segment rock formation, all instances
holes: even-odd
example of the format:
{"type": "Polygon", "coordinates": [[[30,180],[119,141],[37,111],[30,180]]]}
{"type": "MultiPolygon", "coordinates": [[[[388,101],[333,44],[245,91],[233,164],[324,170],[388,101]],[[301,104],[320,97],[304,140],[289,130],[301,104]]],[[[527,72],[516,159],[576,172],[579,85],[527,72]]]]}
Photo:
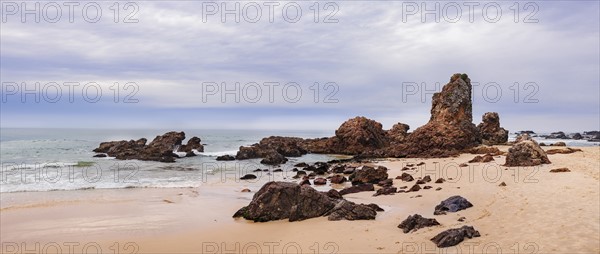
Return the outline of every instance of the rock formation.
{"type": "Polygon", "coordinates": [[[191,153],[193,149],[201,152],[205,151],[201,143],[201,139],[197,137],[192,137],[186,145],[182,145],[182,142],[185,138],[185,132],[169,132],[156,137],[153,141],[146,145],[147,140],[143,138],[136,141],[132,140],[128,141],[114,141],[101,143],[98,148],[92,150],[97,153],[105,153],[109,156],[122,160],[134,159],[148,161],[173,162],[179,157],[173,153],[178,147],[177,151],[182,152],[191,153]]]}
{"type": "Polygon", "coordinates": [[[508,131],[505,129],[500,127],[500,121],[498,113],[494,112],[487,112],[482,117],[482,122],[477,127],[481,136],[482,142],[485,145],[494,145],[503,144],[508,141],[508,131]]]}
{"type": "Polygon", "coordinates": [[[399,224],[398,228],[402,229],[404,233],[407,233],[416,231],[421,228],[429,227],[439,225],[441,224],[436,220],[434,219],[425,218],[418,214],[415,214],[410,216],[399,224]]]}
{"type": "Polygon", "coordinates": [[[442,248],[449,247],[457,245],[464,240],[465,237],[470,238],[476,237],[480,237],[480,233],[471,226],[464,226],[460,228],[449,229],[440,233],[430,240],[435,243],[438,248],[442,248]]]}
{"type": "Polygon", "coordinates": [[[508,153],[506,157],[506,161],[504,166],[510,167],[521,166],[536,166],[542,164],[547,164],[551,163],[547,156],[545,151],[540,147],[536,141],[531,138],[526,134],[524,134],[517,137],[514,145],[510,148],[508,153]]]}
{"type": "Polygon", "coordinates": [[[435,207],[434,214],[435,215],[442,215],[447,213],[448,212],[455,212],[469,208],[473,206],[468,200],[460,196],[452,196],[445,200],[435,207]]]}
{"type": "Polygon", "coordinates": [[[454,74],[451,78],[449,83],[442,88],[442,91],[433,95],[430,121],[427,124],[418,128],[408,136],[404,149],[407,156],[414,157],[443,157],[456,154],[465,149],[474,147],[479,144],[481,139],[478,131],[476,127],[472,122],[472,103],[471,94],[472,88],[470,80],[466,74],[454,74]]]}

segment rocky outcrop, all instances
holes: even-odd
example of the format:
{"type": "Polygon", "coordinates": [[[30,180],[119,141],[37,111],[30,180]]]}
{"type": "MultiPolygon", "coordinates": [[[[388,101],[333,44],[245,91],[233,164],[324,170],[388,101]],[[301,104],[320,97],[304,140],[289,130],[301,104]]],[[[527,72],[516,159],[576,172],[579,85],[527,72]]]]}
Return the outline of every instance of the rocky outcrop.
{"type": "Polygon", "coordinates": [[[251,146],[241,146],[235,157],[238,160],[262,158],[261,163],[269,165],[278,165],[287,162],[287,157],[300,157],[308,152],[302,147],[304,140],[301,138],[289,137],[271,136],[273,137],[264,138],[258,143],[251,146]]]}
{"type": "Polygon", "coordinates": [[[386,131],[386,135],[388,139],[392,145],[397,144],[403,144],[408,135],[408,130],[410,129],[409,125],[401,123],[398,123],[394,125],[393,126],[390,130],[386,131]]]}
{"type": "Polygon", "coordinates": [[[448,212],[455,212],[469,208],[473,206],[468,200],[460,196],[452,196],[445,200],[435,207],[434,214],[435,215],[442,215],[447,213],[448,212]]]}
{"type": "Polygon", "coordinates": [[[249,205],[238,210],[233,217],[240,217],[257,222],[264,222],[276,220],[287,219],[290,221],[299,221],[311,218],[323,216],[328,216],[328,220],[340,220],[345,219],[350,220],[371,219],[375,219],[376,211],[372,208],[366,205],[358,205],[354,203],[340,198],[333,194],[334,198],[330,197],[328,193],[322,193],[307,185],[299,185],[294,183],[282,182],[268,182],[254,195],[252,200],[249,205]]]}
{"type": "Polygon", "coordinates": [[[148,161],[173,162],[179,157],[173,153],[175,150],[188,153],[193,153],[192,150],[196,150],[200,152],[204,152],[200,138],[196,137],[191,138],[186,145],[182,145],[182,142],[185,138],[185,132],[169,132],[156,137],[153,141],[146,145],[147,140],[143,138],[136,141],[114,141],[101,143],[98,148],[94,149],[94,152],[99,153],[105,153],[109,156],[122,160],[134,159],[148,161]]]}
{"type": "Polygon", "coordinates": [[[504,166],[510,167],[521,166],[535,166],[543,164],[549,164],[551,163],[547,156],[545,151],[540,147],[536,141],[530,138],[526,133],[516,138],[516,143],[509,149],[504,166]]]}
{"type": "Polygon", "coordinates": [[[457,245],[463,241],[465,237],[470,238],[476,237],[480,237],[480,233],[471,226],[464,226],[460,228],[449,229],[440,233],[430,240],[435,243],[438,248],[442,248],[449,247],[457,245]]]}
{"type": "Polygon", "coordinates": [[[401,222],[402,223],[398,225],[398,228],[402,229],[404,233],[407,233],[416,231],[421,228],[429,227],[439,225],[441,224],[435,219],[433,219],[425,218],[418,214],[413,214],[415,215],[410,215],[408,218],[401,222]]]}
{"type": "Polygon", "coordinates": [[[508,141],[508,131],[505,129],[500,127],[500,121],[498,113],[494,112],[486,112],[482,117],[482,122],[477,127],[481,136],[482,143],[485,145],[494,145],[503,144],[508,141]]]}
{"type": "Polygon", "coordinates": [[[472,103],[471,94],[472,88],[470,80],[466,74],[454,74],[451,78],[449,83],[442,88],[442,91],[433,95],[431,113],[431,118],[427,124],[418,128],[408,136],[403,152],[410,157],[444,157],[458,154],[461,151],[475,146],[479,144],[481,140],[479,132],[475,125],[472,122],[472,103]]]}

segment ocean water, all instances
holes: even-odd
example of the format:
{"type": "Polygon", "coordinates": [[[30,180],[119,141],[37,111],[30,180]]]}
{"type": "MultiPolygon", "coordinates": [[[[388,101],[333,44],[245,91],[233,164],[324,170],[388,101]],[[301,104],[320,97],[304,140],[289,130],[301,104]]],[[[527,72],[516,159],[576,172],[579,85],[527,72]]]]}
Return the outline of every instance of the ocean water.
{"type": "Polygon", "coordinates": [[[236,179],[256,169],[270,169],[281,168],[292,176],[291,170],[296,163],[305,162],[327,161],[335,157],[327,155],[307,155],[297,158],[290,158],[289,162],[278,167],[272,167],[258,163],[260,159],[224,162],[215,161],[216,156],[227,154],[234,155],[240,146],[254,144],[264,137],[275,135],[310,138],[331,136],[332,132],[310,131],[198,130],[184,130],[188,139],[194,136],[200,137],[205,145],[205,152],[199,154],[195,157],[177,159],[176,163],[164,163],[132,160],[124,161],[111,158],[93,158],[93,150],[102,142],[116,140],[127,140],[145,138],[150,142],[153,138],[171,130],[103,130],[81,129],[0,129],[0,152],[1,170],[0,192],[46,191],[61,190],[78,190],[82,189],[162,187],[166,188],[181,187],[195,187],[216,182],[236,179]]]}

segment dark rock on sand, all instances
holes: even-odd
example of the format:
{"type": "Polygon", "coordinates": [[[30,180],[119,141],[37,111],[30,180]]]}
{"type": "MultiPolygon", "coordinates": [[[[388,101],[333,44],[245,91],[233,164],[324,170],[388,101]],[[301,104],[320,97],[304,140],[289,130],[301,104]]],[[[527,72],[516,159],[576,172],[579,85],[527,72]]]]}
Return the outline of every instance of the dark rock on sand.
{"type": "Polygon", "coordinates": [[[545,151],[538,145],[536,141],[530,138],[526,133],[516,138],[516,143],[510,148],[508,153],[506,157],[506,162],[504,166],[510,167],[519,166],[536,166],[542,164],[549,164],[551,163],[548,158],[545,151]]]}
{"type": "MultiPolygon", "coordinates": [[[[368,204],[365,205],[371,208],[377,212],[381,212],[385,210],[376,204],[372,203],[368,204]]],[[[362,205],[364,205],[363,203],[362,205]]]]}
{"type": "Polygon", "coordinates": [[[417,184],[413,185],[409,190],[406,191],[409,192],[415,192],[420,190],[422,188],[417,184]]]}
{"type": "Polygon", "coordinates": [[[445,179],[443,178],[438,178],[435,182],[435,183],[440,184],[445,182],[445,179]]]}
{"type": "Polygon", "coordinates": [[[219,161],[231,161],[235,160],[235,157],[230,155],[224,155],[216,157],[216,160],[219,161]]]}
{"type": "Polygon", "coordinates": [[[442,248],[449,247],[457,245],[463,241],[465,237],[470,238],[476,237],[480,237],[480,233],[471,226],[464,226],[460,228],[449,229],[440,233],[430,240],[435,243],[438,248],[442,248]]]}
{"type": "Polygon", "coordinates": [[[483,156],[478,155],[468,162],[471,163],[484,163],[494,161],[493,155],[487,154],[483,156]]]}
{"type": "Polygon", "coordinates": [[[460,196],[453,196],[443,201],[438,205],[436,206],[434,211],[434,215],[442,215],[447,213],[448,212],[455,212],[469,208],[473,206],[468,200],[460,196]]]}
{"type": "Polygon", "coordinates": [[[378,189],[374,195],[372,196],[387,195],[392,195],[396,193],[397,189],[396,187],[384,187],[379,189],[378,189]]]}
{"type": "Polygon", "coordinates": [[[409,182],[413,181],[414,179],[411,174],[406,173],[402,173],[402,175],[401,176],[397,176],[396,179],[401,179],[402,181],[409,182]]]}
{"type": "Polygon", "coordinates": [[[252,174],[247,174],[243,176],[239,179],[244,180],[249,180],[256,179],[257,177],[256,175],[252,174]]]}
{"type": "Polygon", "coordinates": [[[356,204],[352,202],[342,199],[328,214],[328,220],[333,221],[344,220],[371,220],[375,219],[377,213],[374,209],[367,205],[360,204],[356,204]]]}
{"type": "Polygon", "coordinates": [[[479,130],[481,137],[483,145],[492,145],[503,144],[508,141],[508,131],[505,129],[500,127],[500,121],[498,113],[494,112],[486,112],[482,117],[482,122],[477,127],[479,130]]]}
{"type": "Polygon", "coordinates": [[[408,218],[401,222],[402,223],[398,225],[398,228],[402,229],[404,233],[407,233],[417,231],[417,230],[422,228],[440,225],[440,224],[437,220],[430,218],[425,218],[418,214],[415,214],[413,215],[408,216],[408,218]]]}
{"type": "Polygon", "coordinates": [[[567,168],[556,168],[558,169],[553,169],[548,172],[554,173],[565,172],[572,172],[567,168]]]}
{"type": "Polygon", "coordinates": [[[378,166],[375,168],[368,166],[364,166],[356,171],[348,178],[353,184],[360,183],[371,183],[375,184],[379,182],[388,178],[387,168],[382,166],[378,166]]]}
{"type": "Polygon", "coordinates": [[[294,183],[280,182],[269,182],[264,185],[254,196],[252,200],[248,206],[242,208],[235,213],[233,217],[240,217],[257,222],[263,222],[275,220],[288,219],[291,221],[299,221],[324,215],[335,207],[336,203],[332,201],[329,197],[317,191],[312,187],[304,185],[302,186],[294,183]]]}
{"type": "Polygon", "coordinates": [[[378,186],[385,187],[389,187],[393,185],[393,179],[389,178],[389,179],[384,180],[377,183],[378,186]]]}
{"type": "Polygon", "coordinates": [[[356,185],[342,189],[340,192],[341,195],[345,195],[348,194],[361,192],[368,191],[374,191],[374,185],[372,184],[358,184],[360,185],[356,185]]]}
{"type": "Polygon", "coordinates": [[[342,195],[336,190],[335,189],[331,189],[325,194],[329,197],[335,199],[342,199],[342,195]]]}
{"type": "Polygon", "coordinates": [[[546,151],[546,154],[568,154],[576,152],[582,152],[582,150],[581,149],[571,148],[568,147],[564,149],[550,149],[546,151]]]}

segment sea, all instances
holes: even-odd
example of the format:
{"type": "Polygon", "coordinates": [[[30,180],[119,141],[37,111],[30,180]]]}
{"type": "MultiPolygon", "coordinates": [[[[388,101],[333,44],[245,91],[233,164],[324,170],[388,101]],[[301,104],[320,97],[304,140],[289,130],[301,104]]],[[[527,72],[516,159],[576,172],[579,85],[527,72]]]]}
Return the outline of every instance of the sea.
{"type": "MultiPolygon", "coordinates": [[[[214,159],[221,155],[235,155],[239,147],[253,144],[268,136],[289,136],[307,138],[327,137],[332,136],[334,132],[320,131],[257,130],[184,130],[188,139],[194,136],[200,137],[205,145],[204,152],[197,152],[197,157],[181,158],[174,163],[167,163],[132,160],[125,161],[112,158],[94,158],[94,150],[101,142],[119,140],[136,140],[140,138],[147,138],[149,143],[156,135],[161,135],[171,130],[147,129],[101,129],[87,129],[1,128],[0,133],[0,156],[1,170],[0,193],[69,190],[143,188],[176,188],[195,187],[235,179],[249,173],[269,175],[276,169],[282,169],[283,179],[294,176],[292,170],[294,165],[301,162],[312,163],[340,158],[340,156],[311,154],[296,158],[289,158],[288,163],[278,166],[267,166],[260,163],[260,159],[221,162],[214,159]],[[255,169],[262,169],[262,173],[254,173],[255,169]]],[[[599,144],[582,140],[556,140],[533,137],[540,142],[551,143],[562,141],[569,146],[593,146],[599,144]]],[[[514,140],[516,134],[511,134],[508,140],[514,140]]]]}

